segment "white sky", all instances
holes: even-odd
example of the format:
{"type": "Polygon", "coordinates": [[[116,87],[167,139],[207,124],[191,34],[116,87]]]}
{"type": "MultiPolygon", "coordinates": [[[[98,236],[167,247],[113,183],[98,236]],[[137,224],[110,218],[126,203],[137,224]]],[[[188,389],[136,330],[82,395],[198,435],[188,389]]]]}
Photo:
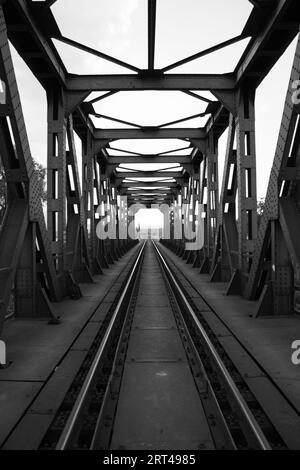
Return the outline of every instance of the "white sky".
{"type": "MultiPolygon", "coordinates": [[[[147,0],[64,0],[57,0],[52,9],[63,35],[141,68],[147,68],[147,0]]],[[[173,0],[157,0],[156,68],[163,67],[218,43],[240,34],[252,8],[249,0],[173,0]]],[[[277,141],[282,111],[296,44],[295,40],[258,89],[256,103],[257,169],[258,199],[265,195],[277,141]]],[[[159,124],[202,112],[205,106],[201,101],[178,92],[122,92],[102,101],[95,105],[96,112],[144,125],[159,124]]],[[[46,94],[23,62],[13,50],[13,56],[30,143],[33,157],[46,166],[47,158],[46,94]]],[[[65,63],[69,72],[83,74],[130,73],[128,70],[56,41],[55,44],[65,63]]],[[[172,70],[172,73],[223,73],[232,71],[247,43],[247,39],[211,55],[172,70]]],[[[139,141],[114,142],[114,147],[146,153],[160,152],[186,146],[184,141],[139,141]]],[[[222,176],[226,138],[226,132],[220,140],[220,181],[222,176]]],[[[101,119],[93,120],[98,127],[126,127],[101,119]]],[[[204,118],[178,125],[181,127],[200,127],[206,122],[204,118]]],[[[80,142],[77,138],[78,157],[80,166],[80,142]]]]}

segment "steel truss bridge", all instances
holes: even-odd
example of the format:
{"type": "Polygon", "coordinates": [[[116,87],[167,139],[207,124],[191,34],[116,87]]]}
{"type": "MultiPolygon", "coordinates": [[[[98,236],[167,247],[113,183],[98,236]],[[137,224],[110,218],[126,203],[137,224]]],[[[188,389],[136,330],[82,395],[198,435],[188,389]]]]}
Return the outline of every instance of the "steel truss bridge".
{"type": "MultiPolygon", "coordinates": [[[[62,35],[51,10],[54,1],[0,0],[0,75],[2,86],[0,105],[0,153],[7,183],[8,205],[0,234],[0,330],[4,324],[11,292],[14,287],[15,317],[47,317],[55,323],[52,304],[66,297],[80,298],[80,282],[92,282],[94,275],[125,253],[131,243],[121,239],[101,241],[96,235],[96,209],[101,202],[114,203],[119,195],[127,195],[128,201],[146,204],[184,202],[191,205],[204,204],[205,216],[205,241],[202,249],[190,252],[185,251],[185,240],[168,240],[168,246],[204,273],[209,273],[213,282],[228,282],[227,294],[258,300],[257,315],[288,315],[293,313],[295,294],[300,287],[300,252],[299,175],[300,143],[299,104],[294,98],[296,81],[300,79],[300,42],[296,51],[262,217],[258,225],[256,178],[255,121],[255,94],[257,88],[299,32],[299,6],[297,0],[250,0],[254,7],[241,35],[157,70],[155,66],[156,0],[148,0],[148,68],[143,70],[62,35]],[[176,90],[207,104],[205,111],[197,115],[151,127],[96,114],[94,103],[126,90],[133,93],[138,90],[176,90]],[[9,41],[46,91],[48,107],[47,220],[46,224],[40,195],[38,178],[34,169],[15,73],[10,51],[9,41]],[[246,38],[251,38],[235,70],[226,74],[169,74],[174,68],[219,50],[246,38]],[[68,73],[53,43],[54,39],[128,69],[126,75],[76,75],[68,73]],[[114,141],[122,139],[175,139],[182,139],[182,147],[178,150],[156,154],[143,154],[119,150],[112,156],[114,141]],[[222,187],[218,188],[218,138],[229,128],[222,187]],[[120,171],[119,165],[150,163],[170,164],[170,171],[120,171]],[[123,124],[124,128],[96,128],[92,120],[93,115],[123,124]],[[198,116],[210,116],[204,128],[188,128],[188,121],[198,116]],[[82,169],[78,168],[74,139],[75,132],[82,141],[82,169]],[[201,91],[210,91],[217,100],[213,101],[201,95],[201,91]],[[97,98],[87,99],[92,92],[106,92],[97,98]],[[82,193],[79,182],[79,171],[82,171],[82,193]],[[183,127],[171,127],[181,122],[183,127]],[[179,163],[178,171],[172,168],[179,163]]],[[[128,214],[127,223],[133,218],[128,214]]]]}

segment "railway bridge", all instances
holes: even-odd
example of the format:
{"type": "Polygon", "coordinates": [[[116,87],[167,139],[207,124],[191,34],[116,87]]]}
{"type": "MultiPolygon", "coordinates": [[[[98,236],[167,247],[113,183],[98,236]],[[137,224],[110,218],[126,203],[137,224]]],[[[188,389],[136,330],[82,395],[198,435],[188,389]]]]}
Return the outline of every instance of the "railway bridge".
{"type": "MultiPolygon", "coordinates": [[[[55,9],[66,0],[0,0],[0,158],[5,207],[0,227],[0,449],[188,450],[223,449],[300,449],[300,190],[299,181],[300,149],[300,47],[299,36],[300,12],[296,0],[243,0],[249,15],[240,32],[204,49],[195,43],[198,52],[157,68],[157,34],[160,0],[147,0],[147,67],[139,67],[66,35],[55,9]],[[276,82],[278,90],[286,89],[281,125],[271,170],[262,213],[257,212],[256,91],[294,41],[296,49],[288,83],[276,82]],[[36,114],[24,117],[22,88],[15,65],[16,54],[44,90],[47,102],[46,169],[47,190],[46,202],[41,199],[41,182],[26,129],[42,118],[36,114]],[[183,108],[166,123],[163,119],[163,104],[156,109],[157,123],[145,124],[103,111],[104,104],[126,92],[133,101],[144,92],[171,92],[192,101],[198,112],[187,116],[183,108]],[[177,73],[196,60],[224,54],[228,47],[245,44],[234,69],[225,73],[177,73]],[[71,73],[63,60],[62,47],[112,65],[120,73],[92,73],[71,73]],[[151,226],[144,237],[137,221],[140,210],[159,210],[163,221],[155,237],[151,237],[151,226]],[[221,151],[219,141],[226,134],[227,146],[221,151]],[[129,140],[140,146],[128,147],[129,140]]],[[[88,2],[74,1],[69,11],[88,9],[88,2]]],[[[101,25],[104,2],[98,2],[99,29],[101,25]]],[[[202,1],[203,11],[209,2],[202,1]]]]}

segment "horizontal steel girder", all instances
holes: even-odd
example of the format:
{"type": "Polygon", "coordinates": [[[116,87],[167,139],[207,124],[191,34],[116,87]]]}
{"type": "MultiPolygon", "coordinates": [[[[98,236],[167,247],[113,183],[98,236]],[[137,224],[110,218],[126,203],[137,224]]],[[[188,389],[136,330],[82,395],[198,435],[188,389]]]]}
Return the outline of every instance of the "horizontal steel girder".
{"type": "Polygon", "coordinates": [[[141,129],[95,129],[94,134],[95,139],[106,140],[131,139],[199,139],[197,140],[205,139],[206,135],[205,129],[201,128],[173,128],[163,129],[150,127],[146,127],[141,129]]]}
{"type": "Polygon", "coordinates": [[[130,194],[138,195],[143,194],[151,195],[153,194],[157,195],[157,194],[161,195],[165,195],[167,193],[172,193],[172,190],[168,188],[166,189],[161,188],[159,189],[139,189],[137,188],[133,189],[126,188],[122,190],[123,193],[130,194]]]}
{"type": "Polygon", "coordinates": [[[226,74],[222,75],[218,74],[172,74],[168,75],[158,74],[154,72],[152,76],[143,76],[131,74],[127,75],[69,75],[67,81],[67,87],[69,91],[119,91],[166,90],[234,90],[235,86],[235,79],[233,74],[226,74]]]}
{"type": "Polygon", "coordinates": [[[171,200],[170,198],[148,199],[139,198],[135,199],[129,199],[128,201],[129,205],[136,204],[141,204],[145,205],[150,204],[160,205],[166,203],[171,202],[171,200]]]}
{"type": "Polygon", "coordinates": [[[145,156],[123,156],[109,156],[107,160],[109,166],[110,165],[135,164],[140,164],[138,163],[145,164],[149,163],[152,164],[169,164],[175,163],[184,164],[188,164],[192,162],[192,156],[175,156],[177,155],[169,156],[157,156],[153,155],[145,156]]]}
{"type": "Polygon", "coordinates": [[[151,172],[143,172],[139,171],[137,172],[118,172],[117,175],[118,177],[123,179],[128,178],[136,179],[139,178],[176,178],[182,178],[184,173],[180,172],[170,172],[172,171],[159,172],[155,171],[151,172]]]}
{"type": "Polygon", "coordinates": [[[119,186],[122,188],[145,188],[155,188],[163,188],[167,190],[169,188],[177,188],[179,184],[172,182],[168,182],[164,183],[158,182],[159,183],[153,182],[135,182],[129,183],[131,182],[126,182],[122,183],[121,180],[119,186]]]}

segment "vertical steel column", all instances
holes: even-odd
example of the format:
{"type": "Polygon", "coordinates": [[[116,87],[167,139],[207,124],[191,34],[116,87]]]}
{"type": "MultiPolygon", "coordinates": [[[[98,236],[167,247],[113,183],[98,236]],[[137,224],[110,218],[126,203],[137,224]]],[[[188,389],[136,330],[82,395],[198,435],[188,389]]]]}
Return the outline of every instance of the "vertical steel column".
{"type": "Polygon", "coordinates": [[[203,206],[204,226],[204,243],[202,248],[199,253],[198,258],[199,256],[200,274],[202,271],[206,273],[207,265],[206,251],[207,241],[207,159],[204,154],[202,160],[200,164],[199,185],[199,203],[203,206]]]}
{"type": "Polygon", "coordinates": [[[65,261],[66,225],[66,123],[64,104],[64,92],[60,89],[53,89],[47,91],[48,107],[48,160],[47,183],[47,197],[48,205],[47,209],[48,215],[48,233],[50,234],[53,259],[57,273],[60,275],[62,284],[64,283],[65,261]]]}
{"type": "Polygon", "coordinates": [[[209,273],[213,257],[213,251],[214,247],[217,224],[218,198],[219,198],[218,191],[218,148],[216,139],[212,131],[211,131],[208,136],[206,152],[204,157],[205,161],[204,166],[205,171],[203,175],[202,183],[203,185],[202,194],[202,198],[204,198],[204,192],[207,191],[207,198],[205,210],[206,215],[205,226],[205,242],[203,252],[204,257],[200,269],[200,273],[209,273]]]}
{"type": "Polygon", "coordinates": [[[93,145],[91,132],[88,128],[84,138],[82,141],[82,185],[83,203],[86,216],[86,226],[88,237],[88,246],[91,256],[94,257],[95,244],[94,241],[94,219],[93,215],[94,207],[94,184],[93,145]]]}
{"type": "Polygon", "coordinates": [[[189,212],[190,205],[192,198],[193,178],[191,175],[186,186],[186,196],[184,201],[185,205],[184,224],[184,239],[185,243],[184,247],[183,256],[182,254],[183,259],[188,260],[190,253],[190,252],[186,250],[186,244],[190,241],[188,237],[187,236],[187,230],[189,222],[190,216],[190,210],[189,212]]]}
{"type": "MultiPolygon", "coordinates": [[[[201,162],[199,162],[199,163],[195,177],[196,184],[195,197],[195,209],[197,206],[197,208],[199,215],[199,219],[201,218],[202,220],[202,213],[199,212],[201,211],[202,212],[201,193],[201,162]]],[[[193,267],[198,268],[200,268],[201,264],[201,260],[200,253],[202,249],[201,247],[200,249],[196,250],[194,260],[193,267]]],[[[203,244],[204,242],[204,235],[203,237],[203,244]]],[[[198,229],[199,231],[199,226],[198,229]]]]}
{"type": "Polygon", "coordinates": [[[95,223],[95,213],[98,206],[97,179],[96,170],[97,172],[94,150],[93,140],[91,132],[88,128],[86,134],[82,142],[82,183],[83,207],[86,219],[85,225],[87,236],[88,249],[91,262],[91,267],[93,274],[99,274],[102,272],[101,267],[97,258],[97,241],[95,223]]]}
{"type": "Polygon", "coordinates": [[[289,252],[283,232],[279,222],[274,220],[271,223],[271,255],[273,267],[271,270],[271,279],[273,291],[273,309],[269,309],[269,314],[280,315],[290,314],[293,312],[294,296],[294,276],[289,252]]]}
{"type": "Polygon", "coordinates": [[[211,265],[216,232],[217,224],[218,203],[219,199],[218,188],[218,146],[214,135],[211,130],[208,137],[207,160],[207,257],[209,262],[209,266],[211,265]]]}
{"type": "Polygon", "coordinates": [[[110,215],[115,224],[115,230],[116,238],[111,240],[111,243],[113,255],[115,260],[117,260],[121,257],[121,253],[119,247],[119,224],[117,206],[117,191],[114,183],[114,179],[113,174],[110,179],[109,191],[110,199],[110,215]]]}
{"type": "MultiPolygon", "coordinates": [[[[94,161],[95,185],[96,190],[97,194],[97,204],[98,202],[97,217],[95,223],[97,224],[101,221],[102,217],[101,212],[104,202],[105,204],[104,195],[104,186],[103,188],[104,183],[102,173],[104,171],[103,166],[99,161],[97,156],[94,161]]],[[[108,268],[109,266],[106,253],[105,241],[100,239],[96,236],[96,251],[97,259],[101,268],[108,268]]]]}
{"type": "Polygon", "coordinates": [[[235,120],[233,115],[230,115],[229,124],[227,145],[224,166],[222,185],[218,213],[218,219],[213,258],[211,269],[211,281],[216,282],[221,281],[225,282],[230,280],[235,270],[238,269],[238,237],[236,217],[237,174],[237,165],[236,150],[234,149],[235,131],[235,120]]]}
{"type": "MultiPolygon", "coordinates": [[[[106,170],[101,173],[102,185],[102,199],[103,201],[106,206],[105,216],[109,216],[110,214],[110,181],[109,177],[106,172],[108,170],[106,170]]],[[[115,260],[115,257],[113,251],[113,247],[111,241],[111,240],[112,239],[106,238],[103,242],[106,258],[108,262],[108,263],[113,264],[115,260]]]]}
{"type": "Polygon", "coordinates": [[[68,150],[66,154],[67,175],[66,179],[67,215],[66,240],[66,251],[65,266],[69,274],[74,275],[75,282],[92,282],[91,265],[91,259],[88,247],[88,241],[86,217],[80,184],[74,133],[72,114],[67,118],[67,132],[68,150]]]}
{"type": "MultiPolygon", "coordinates": [[[[193,172],[193,174],[190,179],[190,190],[189,205],[190,215],[192,218],[191,225],[192,223],[192,229],[193,233],[196,233],[196,217],[197,193],[197,186],[198,182],[197,177],[200,177],[199,176],[194,167],[193,172]]],[[[187,263],[190,264],[194,264],[197,254],[197,250],[190,250],[187,255],[187,263]]],[[[191,240],[192,243],[195,240],[191,240]]]]}
{"type": "Polygon", "coordinates": [[[188,202],[188,186],[189,182],[184,180],[182,185],[181,188],[181,207],[180,209],[181,219],[180,221],[182,229],[182,237],[178,242],[178,249],[177,254],[182,257],[184,256],[185,250],[185,245],[186,241],[185,236],[185,227],[184,227],[186,215],[186,209],[188,202]]]}
{"type": "Polygon", "coordinates": [[[247,282],[251,266],[254,247],[254,243],[257,237],[257,202],[256,179],[256,154],[255,131],[255,113],[254,106],[255,92],[251,90],[246,86],[238,92],[238,102],[236,124],[237,152],[237,176],[238,198],[238,255],[239,271],[236,271],[232,280],[228,293],[235,293],[239,290],[242,294],[247,282]]]}

